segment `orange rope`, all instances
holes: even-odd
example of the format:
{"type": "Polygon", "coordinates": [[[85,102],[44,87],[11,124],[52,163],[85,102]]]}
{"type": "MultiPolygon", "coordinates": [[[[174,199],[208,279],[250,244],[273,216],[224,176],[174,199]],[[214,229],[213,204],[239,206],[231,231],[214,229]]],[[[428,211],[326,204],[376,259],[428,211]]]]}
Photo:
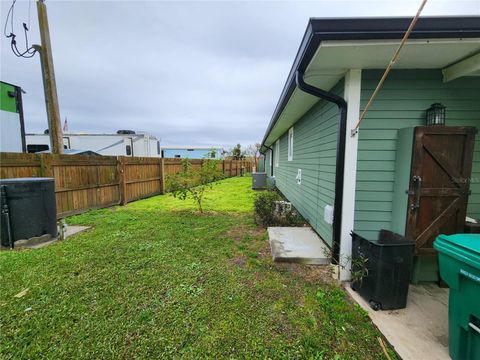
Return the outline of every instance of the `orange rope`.
{"type": "Polygon", "coordinates": [[[368,102],[365,108],[362,112],[358,122],[355,127],[351,131],[351,135],[353,136],[358,133],[358,129],[366,114],[374,100],[379,91],[387,77],[390,71],[397,60],[399,56],[401,50],[405,44],[411,33],[414,27],[417,22],[424,7],[428,0],[423,0],[415,16],[409,26],[405,34],[392,58],[385,71],[381,79],[368,102]]]}

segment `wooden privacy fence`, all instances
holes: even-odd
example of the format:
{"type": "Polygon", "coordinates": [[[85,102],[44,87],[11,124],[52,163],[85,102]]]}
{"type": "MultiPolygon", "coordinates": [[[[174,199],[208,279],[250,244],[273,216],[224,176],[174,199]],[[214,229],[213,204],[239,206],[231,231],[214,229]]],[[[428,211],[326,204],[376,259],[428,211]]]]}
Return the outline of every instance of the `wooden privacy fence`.
{"type": "MultiPolygon", "coordinates": [[[[182,159],[100,156],[65,155],[14,153],[0,153],[0,178],[41,177],[53,177],[55,181],[55,188],[57,212],[58,218],[80,213],[92,209],[107,207],[119,204],[125,204],[132,201],[165,193],[165,176],[173,175],[182,170],[182,159]]],[[[227,178],[239,175],[243,166],[246,172],[252,172],[252,162],[237,160],[223,160],[218,162],[218,169],[222,171],[227,178]]],[[[190,160],[193,167],[200,167],[203,160],[190,160]]]]}

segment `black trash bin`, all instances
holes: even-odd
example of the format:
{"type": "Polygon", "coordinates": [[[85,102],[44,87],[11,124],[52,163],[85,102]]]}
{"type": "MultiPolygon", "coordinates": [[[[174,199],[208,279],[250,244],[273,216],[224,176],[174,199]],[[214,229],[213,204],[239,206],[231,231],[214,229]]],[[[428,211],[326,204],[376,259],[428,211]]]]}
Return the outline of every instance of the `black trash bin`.
{"type": "Polygon", "coordinates": [[[1,209],[0,226],[0,242],[2,247],[14,247],[14,243],[18,240],[24,240],[48,234],[54,239],[57,235],[55,185],[53,178],[14,178],[10,179],[0,179],[0,205],[1,209]]]}
{"type": "Polygon", "coordinates": [[[375,310],[381,309],[386,310],[406,308],[406,305],[409,285],[413,267],[413,260],[415,245],[413,241],[390,231],[385,230],[381,230],[377,241],[370,241],[357,234],[352,231],[352,271],[362,273],[362,266],[366,267],[367,273],[362,279],[354,279],[351,285],[352,289],[358,292],[370,305],[375,310]]]}

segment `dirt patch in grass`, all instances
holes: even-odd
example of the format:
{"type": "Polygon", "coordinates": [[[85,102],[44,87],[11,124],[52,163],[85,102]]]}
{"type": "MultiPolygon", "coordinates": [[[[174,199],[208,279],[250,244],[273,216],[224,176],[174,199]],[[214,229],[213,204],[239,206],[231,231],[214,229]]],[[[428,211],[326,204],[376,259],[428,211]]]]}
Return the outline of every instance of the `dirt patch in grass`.
{"type": "Polygon", "coordinates": [[[293,264],[291,271],[297,276],[301,278],[306,282],[311,283],[325,282],[326,283],[334,283],[335,281],[333,277],[331,265],[309,265],[293,264]]]}
{"type": "Polygon", "coordinates": [[[247,261],[247,257],[243,255],[241,255],[232,259],[231,262],[234,265],[240,267],[244,267],[247,261]]]}
{"type": "Polygon", "coordinates": [[[312,284],[329,283],[334,283],[335,281],[332,275],[332,268],[328,265],[311,265],[292,263],[275,263],[276,268],[282,271],[288,272],[292,274],[302,280],[303,282],[312,284]]]}
{"type": "Polygon", "coordinates": [[[226,231],[225,236],[232,239],[236,241],[242,241],[245,237],[249,236],[253,238],[257,238],[263,236],[265,231],[265,228],[261,227],[252,228],[252,227],[242,224],[233,227],[226,231]]]}
{"type": "Polygon", "coordinates": [[[266,261],[271,260],[269,261],[273,264],[272,256],[271,251],[270,245],[268,240],[267,240],[263,242],[262,247],[259,251],[258,254],[258,258],[261,260],[266,261]]]}

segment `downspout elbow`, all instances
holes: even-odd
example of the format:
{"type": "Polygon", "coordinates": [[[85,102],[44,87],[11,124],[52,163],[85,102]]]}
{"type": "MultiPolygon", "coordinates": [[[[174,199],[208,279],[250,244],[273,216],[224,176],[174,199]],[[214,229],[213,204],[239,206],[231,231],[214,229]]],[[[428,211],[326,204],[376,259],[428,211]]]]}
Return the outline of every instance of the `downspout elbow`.
{"type": "Polygon", "coordinates": [[[335,94],[321,89],[313,86],[309,84],[304,81],[304,74],[301,70],[297,70],[296,75],[296,84],[299,89],[305,92],[315,96],[334,103],[338,106],[340,110],[347,108],[347,103],[345,99],[335,94]]]}

